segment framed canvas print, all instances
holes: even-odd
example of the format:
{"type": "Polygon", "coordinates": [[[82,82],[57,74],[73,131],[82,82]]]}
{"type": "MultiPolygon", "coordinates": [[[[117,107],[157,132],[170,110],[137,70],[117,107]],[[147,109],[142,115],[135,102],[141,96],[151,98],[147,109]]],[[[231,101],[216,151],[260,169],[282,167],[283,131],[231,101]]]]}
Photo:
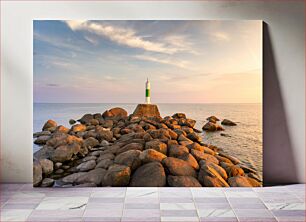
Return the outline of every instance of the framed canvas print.
{"type": "Polygon", "coordinates": [[[256,20],[33,20],[34,111],[33,134],[33,185],[40,187],[104,187],[108,186],[155,187],[253,187],[262,186],[262,49],[262,21],[256,20]]]}

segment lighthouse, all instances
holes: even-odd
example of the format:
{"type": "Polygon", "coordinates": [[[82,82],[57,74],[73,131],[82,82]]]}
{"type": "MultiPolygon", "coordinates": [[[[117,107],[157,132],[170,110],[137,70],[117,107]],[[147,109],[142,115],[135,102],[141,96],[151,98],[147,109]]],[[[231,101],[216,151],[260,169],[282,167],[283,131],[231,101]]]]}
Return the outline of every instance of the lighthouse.
{"type": "Polygon", "coordinates": [[[155,104],[151,104],[150,97],[150,83],[147,77],[147,80],[145,84],[145,103],[143,104],[138,104],[132,115],[134,117],[148,117],[161,118],[158,108],[159,107],[155,104]]]}
{"type": "Polygon", "coordinates": [[[148,77],[145,85],[146,87],[146,93],[145,91],[146,99],[146,104],[150,104],[150,83],[148,79],[148,77]]]}

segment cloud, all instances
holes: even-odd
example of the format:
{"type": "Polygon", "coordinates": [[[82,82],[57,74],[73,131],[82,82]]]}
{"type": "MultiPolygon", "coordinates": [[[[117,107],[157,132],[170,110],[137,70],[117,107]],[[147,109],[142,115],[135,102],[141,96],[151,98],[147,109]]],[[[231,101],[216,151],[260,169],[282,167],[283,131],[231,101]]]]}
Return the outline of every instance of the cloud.
{"type": "Polygon", "coordinates": [[[88,36],[84,36],[85,39],[90,43],[96,46],[98,45],[98,40],[88,36]]]}
{"type": "Polygon", "coordinates": [[[153,56],[143,55],[137,55],[133,57],[141,60],[154,62],[164,64],[170,65],[185,69],[191,69],[191,68],[188,61],[172,59],[168,58],[158,58],[153,56]]]}
{"type": "Polygon", "coordinates": [[[228,34],[224,32],[215,32],[211,34],[213,40],[216,41],[230,41],[230,38],[228,34]]]}
{"type": "Polygon", "coordinates": [[[200,53],[193,49],[193,45],[194,46],[192,42],[188,40],[188,37],[183,35],[168,35],[170,36],[165,36],[163,39],[166,43],[178,49],[178,51],[185,51],[194,54],[198,55],[200,53]]]}
{"type": "Polygon", "coordinates": [[[148,51],[169,54],[174,54],[181,51],[186,51],[190,50],[186,48],[186,46],[182,47],[184,43],[172,41],[172,44],[168,44],[161,42],[155,42],[148,40],[146,40],[143,36],[137,35],[136,31],[132,29],[120,27],[113,26],[106,24],[87,21],[79,21],[75,20],[73,21],[65,21],[68,26],[74,31],[87,31],[95,34],[101,36],[105,37],[114,42],[121,45],[127,46],[133,48],[139,48],[148,51]]]}
{"type": "Polygon", "coordinates": [[[60,85],[59,84],[49,83],[47,84],[46,85],[46,86],[53,87],[59,87],[60,85]]]}
{"type": "Polygon", "coordinates": [[[173,74],[174,73],[170,74],[160,74],[159,77],[160,80],[164,81],[179,82],[177,81],[183,82],[181,81],[191,80],[200,79],[204,77],[206,77],[212,75],[212,73],[204,73],[188,74],[178,75],[177,73],[173,74]]]}
{"type": "Polygon", "coordinates": [[[36,40],[45,42],[55,47],[59,48],[63,48],[75,51],[81,52],[85,51],[83,49],[79,47],[75,44],[73,44],[69,43],[61,38],[58,38],[46,35],[36,32],[34,32],[34,39],[36,40]]]}

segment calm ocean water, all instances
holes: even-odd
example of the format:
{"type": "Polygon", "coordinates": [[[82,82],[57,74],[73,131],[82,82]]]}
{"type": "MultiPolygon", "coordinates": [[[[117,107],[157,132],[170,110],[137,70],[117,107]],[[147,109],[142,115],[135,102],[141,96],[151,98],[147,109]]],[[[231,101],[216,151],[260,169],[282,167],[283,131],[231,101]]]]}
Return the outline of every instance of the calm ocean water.
{"type": "MultiPolygon", "coordinates": [[[[188,118],[196,119],[196,128],[201,129],[205,122],[207,117],[213,115],[217,116],[220,119],[226,118],[238,123],[238,125],[233,127],[227,126],[229,127],[224,126],[225,130],[221,132],[229,135],[232,137],[225,137],[220,135],[220,132],[202,133],[203,141],[217,146],[223,149],[230,154],[238,158],[247,165],[256,169],[261,173],[262,171],[262,104],[158,104],[159,110],[162,116],[162,117],[173,114],[177,112],[182,112],[186,114],[188,118]]],[[[137,104],[83,104],[85,103],[79,104],[48,103],[34,103],[34,121],[33,126],[34,132],[40,131],[44,123],[49,119],[53,119],[59,124],[69,127],[68,119],[79,119],[84,113],[103,113],[104,111],[113,107],[121,107],[127,110],[129,114],[133,112],[137,104]]],[[[40,148],[34,144],[33,151],[36,151],[40,148]]]]}

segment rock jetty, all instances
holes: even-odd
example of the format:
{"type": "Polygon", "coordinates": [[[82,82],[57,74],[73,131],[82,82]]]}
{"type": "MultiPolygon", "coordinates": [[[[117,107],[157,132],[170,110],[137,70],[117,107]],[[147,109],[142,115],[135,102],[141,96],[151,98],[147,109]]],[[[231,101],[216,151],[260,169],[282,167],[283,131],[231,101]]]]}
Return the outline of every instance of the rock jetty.
{"type": "MultiPolygon", "coordinates": [[[[261,186],[262,182],[257,172],[241,163],[239,159],[226,153],[220,148],[203,142],[198,130],[194,128],[196,121],[186,117],[185,113],[176,113],[172,116],[160,117],[157,105],[139,104],[133,114],[128,115],[127,111],[118,107],[106,111],[102,113],[86,114],[78,120],[67,120],[72,126],[68,128],[58,124],[52,120],[48,120],[44,125],[41,132],[34,133],[34,143],[42,146],[40,150],[34,153],[33,168],[33,185],[40,187],[128,186],[139,187],[162,187],[166,186],[179,187],[254,187],[261,186]]],[[[219,119],[210,117],[208,123],[215,124],[219,119]]]]}

